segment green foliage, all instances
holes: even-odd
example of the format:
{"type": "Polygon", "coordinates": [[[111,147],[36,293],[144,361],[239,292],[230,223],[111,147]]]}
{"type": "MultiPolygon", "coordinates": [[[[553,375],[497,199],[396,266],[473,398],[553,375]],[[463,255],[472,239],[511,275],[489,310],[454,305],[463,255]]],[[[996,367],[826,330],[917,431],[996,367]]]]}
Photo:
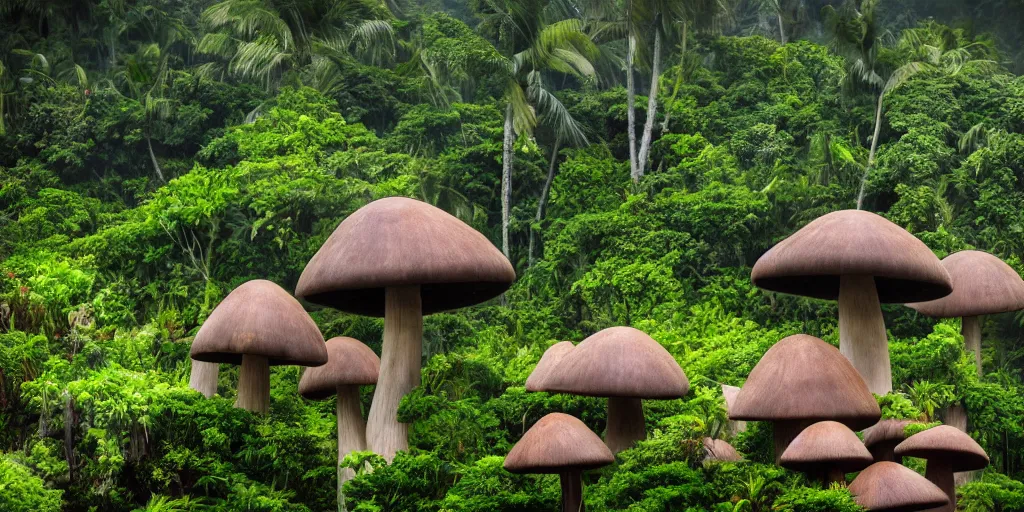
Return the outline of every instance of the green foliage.
{"type": "Polygon", "coordinates": [[[62,510],[62,490],[47,489],[42,479],[32,473],[29,469],[10,457],[4,455],[0,460],[0,508],[6,511],[15,512],[56,512],[62,510]]]}

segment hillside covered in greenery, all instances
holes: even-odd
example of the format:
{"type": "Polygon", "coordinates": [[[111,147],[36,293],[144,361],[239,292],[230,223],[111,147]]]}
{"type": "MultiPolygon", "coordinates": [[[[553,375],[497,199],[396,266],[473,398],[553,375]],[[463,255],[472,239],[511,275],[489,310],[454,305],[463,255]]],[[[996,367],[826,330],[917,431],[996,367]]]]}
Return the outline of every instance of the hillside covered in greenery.
{"type": "MultiPolygon", "coordinates": [[[[918,237],[940,258],[964,249],[986,250],[1024,272],[1024,76],[1022,0],[680,0],[0,0],[0,511],[337,511],[335,401],[308,401],[299,396],[300,366],[273,367],[269,415],[233,408],[239,367],[222,364],[217,396],[208,399],[189,388],[191,339],[219,302],[242,282],[265,278],[292,292],[306,264],[342,220],[374,199],[412,197],[444,209],[485,235],[512,262],[518,279],[500,299],[424,317],[422,384],[400,402],[399,418],[410,424],[409,447],[389,464],[368,452],[344,460],[358,475],[343,487],[348,511],[557,511],[561,492],[556,475],[513,475],[502,468],[505,455],[532,425],[551,411],[572,414],[600,435],[605,427],[605,399],[524,391],[524,383],[545,350],[560,340],[577,342],[609,326],[632,326],[649,334],[674,356],[691,383],[685,399],[645,401],[648,438],[583,479],[588,510],[759,512],[861,511],[843,486],[826,487],[773,464],[770,424],[755,422],[735,437],[729,433],[721,385],[741,386],[764,352],[789,334],[808,333],[838,345],[837,303],[774,293],[753,286],[750,269],[765,251],[822,214],[856,207],[878,213],[918,237]],[[728,438],[747,462],[704,464],[703,437],[728,438]]],[[[884,418],[945,422],[953,409],[967,412],[969,434],[986,450],[992,464],[959,489],[961,511],[1024,511],[1024,318],[1014,312],[986,317],[980,377],[955,320],[934,320],[895,303],[884,306],[895,392],[878,398],[884,418]]],[[[352,336],[380,353],[384,321],[304,303],[325,337],[352,336]]],[[[364,412],[375,388],[361,388],[364,412]]]]}

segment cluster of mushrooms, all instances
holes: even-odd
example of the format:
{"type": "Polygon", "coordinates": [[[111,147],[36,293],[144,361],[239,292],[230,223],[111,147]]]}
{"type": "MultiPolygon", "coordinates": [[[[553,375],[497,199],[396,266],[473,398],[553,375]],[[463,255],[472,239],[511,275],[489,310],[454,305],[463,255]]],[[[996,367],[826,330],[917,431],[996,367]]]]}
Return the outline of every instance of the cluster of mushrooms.
{"type": "MultiPolygon", "coordinates": [[[[981,372],[979,316],[1024,309],[1024,280],[1000,259],[980,251],[961,251],[940,262],[922,242],[886,219],[868,212],[850,210],[830,213],[812,222],[764,254],[752,269],[752,281],[764,290],[839,301],[840,349],[805,333],[779,340],[759,361],[742,388],[722,386],[733,435],[745,429],[747,420],[772,422],[776,462],[826,483],[846,483],[846,473],[861,472],[848,486],[858,503],[869,510],[955,510],[954,472],[978,470],[989,464],[987,454],[960,428],[938,426],[906,438],[907,420],[882,420],[876,397],[893,389],[882,303],[901,303],[934,317],[962,317],[964,339],[981,372]],[[900,464],[904,456],[928,459],[925,478],[900,464]]],[[[210,315],[193,340],[191,387],[209,397],[217,392],[219,363],[241,365],[235,406],[262,414],[269,411],[270,365],[306,365],[298,390],[303,397],[316,400],[337,396],[338,461],[353,451],[370,450],[391,461],[397,451],[408,449],[408,426],[396,420],[400,399],[420,383],[423,315],[477,304],[502,294],[516,278],[511,264],[483,235],[440,209],[409,198],[387,198],[370,203],[344,219],[306,266],[293,296],[271,281],[253,280],[234,289],[210,315]],[[359,340],[339,336],[326,341],[297,298],[346,312],[385,318],[381,358],[359,340]],[[362,417],[359,386],[376,385],[366,422],[362,417]]],[[[583,509],[581,472],[613,463],[615,454],[646,438],[642,399],[679,399],[689,391],[688,379],[674,357],[646,333],[630,327],[611,327],[578,343],[560,342],[548,348],[525,384],[527,390],[608,398],[604,441],[576,417],[561,413],[547,414],[529,429],[506,457],[505,467],[509,472],[560,474],[564,511],[583,509]]],[[[740,461],[742,456],[723,439],[703,439],[707,460],[740,461]]],[[[339,470],[338,488],[352,477],[352,470],[339,470]]]]}

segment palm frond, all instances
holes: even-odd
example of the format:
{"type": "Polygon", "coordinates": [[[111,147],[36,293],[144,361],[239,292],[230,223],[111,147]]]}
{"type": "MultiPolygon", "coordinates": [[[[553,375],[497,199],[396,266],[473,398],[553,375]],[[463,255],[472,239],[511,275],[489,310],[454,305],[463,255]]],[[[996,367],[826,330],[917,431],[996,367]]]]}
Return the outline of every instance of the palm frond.
{"type": "Polygon", "coordinates": [[[589,144],[583,130],[560,100],[544,87],[540,73],[535,72],[530,74],[527,96],[537,106],[541,113],[542,119],[545,123],[553,128],[559,138],[569,141],[573,144],[581,146],[589,144]]]}

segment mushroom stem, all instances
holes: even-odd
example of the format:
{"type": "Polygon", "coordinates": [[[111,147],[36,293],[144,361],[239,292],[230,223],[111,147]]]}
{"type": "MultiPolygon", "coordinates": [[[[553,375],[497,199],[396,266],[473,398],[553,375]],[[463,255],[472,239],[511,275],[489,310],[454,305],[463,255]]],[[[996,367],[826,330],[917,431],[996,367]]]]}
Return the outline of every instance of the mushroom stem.
{"type": "Polygon", "coordinates": [[[265,414],[269,412],[270,398],[270,373],[268,357],[243,354],[236,401],[234,407],[241,408],[257,413],[265,414]]]}
{"type": "Polygon", "coordinates": [[[939,459],[928,459],[926,467],[925,477],[942,490],[949,497],[949,502],[947,505],[929,510],[929,512],[955,512],[956,508],[956,492],[954,482],[954,477],[950,461],[939,459]]]}
{"type": "Polygon", "coordinates": [[[585,506],[582,497],[582,480],[580,471],[569,471],[560,473],[560,477],[562,496],[562,512],[584,512],[585,506]]]}
{"type": "Polygon", "coordinates": [[[897,461],[894,452],[895,447],[902,441],[895,440],[891,441],[880,442],[868,448],[873,458],[874,462],[884,462],[882,461],[894,462],[902,464],[902,456],[897,461]]]}
{"type": "Polygon", "coordinates": [[[962,317],[962,334],[964,338],[965,346],[966,350],[973,353],[977,372],[979,377],[982,375],[981,338],[981,320],[979,316],[962,317]]]}
{"type": "Polygon", "coordinates": [[[385,458],[390,464],[396,452],[408,448],[408,425],[397,421],[397,411],[401,398],[420,384],[422,348],[422,306],[419,285],[385,288],[385,318],[380,373],[381,377],[375,390],[369,413],[366,432],[369,449],[385,458]]]}
{"type": "Polygon", "coordinates": [[[782,455],[796,436],[806,428],[817,421],[811,420],[781,420],[773,422],[773,437],[776,465],[780,464],[782,455]]]}
{"type": "Polygon", "coordinates": [[[614,453],[618,453],[632,446],[635,442],[644,440],[646,436],[646,428],[642,403],[640,398],[609,397],[608,401],[607,420],[605,436],[606,445],[614,453]]]}
{"type": "Polygon", "coordinates": [[[885,395],[892,391],[892,379],[886,331],[874,278],[867,275],[844,275],[840,277],[839,308],[840,350],[860,373],[872,394],[885,395]]]}
{"type": "Polygon", "coordinates": [[[352,479],[355,475],[355,471],[349,467],[342,468],[341,463],[348,454],[354,451],[366,451],[365,425],[362,416],[358,386],[353,385],[337,386],[337,404],[336,408],[338,439],[338,479],[337,490],[339,510],[342,511],[346,510],[343,490],[344,483],[352,479]]]}
{"type": "Polygon", "coordinates": [[[846,477],[845,473],[841,468],[835,467],[831,467],[823,473],[822,478],[823,483],[826,488],[828,487],[833,483],[846,483],[846,477]]]}
{"type": "Polygon", "coordinates": [[[189,384],[190,388],[195,390],[201,393],[208,398],[216,394],[219,375],[219,364],[215,363],[200,361],[193,359],[191,365],[190,379],[189,384]]]}

